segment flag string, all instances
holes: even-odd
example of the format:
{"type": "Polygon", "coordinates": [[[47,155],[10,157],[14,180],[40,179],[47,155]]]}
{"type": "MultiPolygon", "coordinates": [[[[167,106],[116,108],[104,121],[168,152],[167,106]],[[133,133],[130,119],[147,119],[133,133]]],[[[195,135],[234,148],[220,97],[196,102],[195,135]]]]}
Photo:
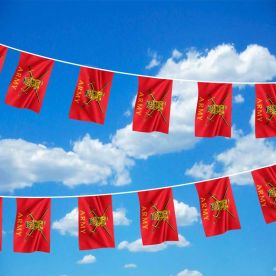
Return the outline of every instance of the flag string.
{"type": "Polygon", "coordinates": [[[57,62],[74,66],[80,67],[84,67],[92,69],[101,70],[118,74],[123,75],[139,77],[147,77],[149,78],[169,80],[176,81],[191,83],[203,82],[214,83],[227,83],[237,85],[245,85],[266,84],[276,84],[276,81],[267,82],[239,81],[216,81],[188,79],[176,78],[158,76],[154,76],[139,74],[121,71],[113,70],[97,67],[80,64],[67,61],[59,59],[57,59],[34,53],[23,50],[4,44],[0,43],[1,46],[7,47],[7,48],[15,51],[33,55],[39,57],[45,58],[57,62]]]}
{"type": "Polygon", "coordinates": [[[159,190],[169,188],[175,188],[192,185],[199,183],[215,180],[221,179],[227,177],[233,177],[244,174],[252,172],[252,171],[270,167],[276,165],[276,163],[264,166],[255,168],[254,169],[246,170],[230,174],[212,178],[196,181],[189,182],[178,184],[160,187],[154,188],[145,189],[137,190],[130,190],[128,191],[98,194],[73,195],[61,196],[30,196],[10,195],[0,195],[0,198],[51,198],[55,199],[72,198],[86,197],[95,196],[105,196],[109,195],[113,196],[120,195],[132,194],[140,192],[144,192],[148,191],[159,190]]]}

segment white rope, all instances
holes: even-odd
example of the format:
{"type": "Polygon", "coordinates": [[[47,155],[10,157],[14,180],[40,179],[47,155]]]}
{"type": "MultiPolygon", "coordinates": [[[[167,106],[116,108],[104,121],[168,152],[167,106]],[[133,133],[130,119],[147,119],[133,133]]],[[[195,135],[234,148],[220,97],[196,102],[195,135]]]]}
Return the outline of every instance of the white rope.
{"type": "Polygon", "coordinates": [[[173,78],[145,75],[121,71],[111,70],[103,68],[89,66],[58,59],[53,58],[41,55],[40,55],[26,51],[0,43],[3,46],[13,50],[16,51],[25,53],[44,58],[65,64],[73,65],[74,66],[83,67],[111,72],[118,74],[131,76],[140,77],[145,77],[159,79],[169,79],[175,81],[188,82],[195,83],[199,82],[218,83],[227,83],[237,85],[245,85],[266,84],[276,84],[276,81],[272,82],[254,82],[234,81],[219,81],[199,80],[189,79],[173,78]]]}
{"type": "Polygon", "coordinates": [[[269,167],[276,165],[276,163],[274,164],[268,165],[261,167],[255,168],[250,170],[246,170],[239,172],[231,174],[218,177],[212,178],[205,180],[196,181],[183,183],[181,184],[177,184],[168,186],[153,188],[137,190],[133,190],[122,192],[117,192],[101,194],[91,194],[81,195],[61,196],[15,196],[17,195],[10,196],[4,195],[0,195],[0,198],[51,198],[55,199],[72,198],[84,197],[95,196],[100,196],[113,195],[111,196],[118,195],[133,194],[135,193],[149,191],[162,189],[169,188],[176,188],[184,186],[192,185],[203,182],[215,180],[227,177],[232,177],[243,174],[251,172],[255,170],[261,169],[269,167]]]}

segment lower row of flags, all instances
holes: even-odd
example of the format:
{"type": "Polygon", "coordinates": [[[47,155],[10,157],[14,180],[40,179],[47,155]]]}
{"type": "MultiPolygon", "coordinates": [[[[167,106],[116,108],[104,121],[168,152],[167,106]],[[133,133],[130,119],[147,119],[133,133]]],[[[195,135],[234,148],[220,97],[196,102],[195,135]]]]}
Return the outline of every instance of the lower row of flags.
{"type": "MultiPolygon", "coordinates": [[[[17,208],[14,230],[14,252],[32,252],[37,251],[50,252],[51,198],[16,198],[17,208]]],[[[140,226],[143,246],[158,244],[168,241],[178,241],[178,232],[173,197],[172,188],[164,188],[155,190],[138,192],[140,207],[140,226]]],[[[229,178],[226,177],[218,179],[202,182],[196,184],[200,205],[202,223],[207,237],[222,234],[230,230],[240,229],[241,227],[235,203],[229,178]]],[[[101,196],[78,197],[78,228],[79,250],[89,250],[99,248],[115,247],[114,230],[112,207],[112,195],[105,195],[101,196]]],[[[270,223],[276,221],[276,165],[252,171],[252,174],[261,207],[266,223],[270,223]]],[[[0,249],[2,249],[2,198],[0,198],[0,249]]]]}
{"type": "MultiPolygon", "coordinates": [[[[26,108],[36,112],[40,112],[50,77],[54,64],[54,60],[23,52],[21,52],[18,64],[9,86],[5,99],[5,103],[14,107],[21,108],[26,108]]],[[[151,132],[156,131],[164,133],[169,133],[173,80],[140,76],[138,79],[138,90],[133,113],[133,130],[141,132],[151,132]]],[[[198,82],[198,99],[195,116],[195,136],[200,137],[209,137],[220,136],[231,137],[232,115],[232,83],[216,83],[198,82]]],[[[100,124],[104,124],[114,72],[110,71],[89,68],[81,66],[69,113],[69,119],[93,122],[100,124]]],[[[276,137],[276,84],[268,84],[256,84],[255,117],[255,132],[257,138],[272,137],[276,137]]],[[[7,51],[7,47],[0,45],[0,71],[1,71],[7,51]]]]}

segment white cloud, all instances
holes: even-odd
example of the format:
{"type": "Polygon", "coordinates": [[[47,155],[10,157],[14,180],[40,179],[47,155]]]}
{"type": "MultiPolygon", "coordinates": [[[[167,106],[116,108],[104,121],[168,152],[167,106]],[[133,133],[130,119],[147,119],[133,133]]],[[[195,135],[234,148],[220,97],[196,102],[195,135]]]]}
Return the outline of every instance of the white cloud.
{"type": "MultiPolygon", "coordinates": [[[[52,227],[54,229],[58,231],[61,235],[65,235],[67,234],[71,236],[78,236],[78,208],[74,208],[71,212],[68,213],[62,218],[53,222],[52,227]]],[[[126,217],[126,209],[124,208],[117,208],[114,212],[113,210],[114,225],[119,226],[119,225],[126,226],[130,225],[131,221],[131,220],[126,217]]]]}
{"type": "Polygon", "coordinates": [[[178,247],[186,247],[190,245],[190,242],[185,239],[185,237],[180,234],[179,235],[179,241],[173,241],[162,243],[163,244],[151,245],[143,246],[142,241],[142,239],[138,239],[132,242],[124,241],[120,242],[119,246],[118,244],[118,249],[121,250],[125,249],[131,252],[156,252],[161,251],[165,249],[170,245],[174,245],[178,247]]]}
{"type": "Polygon", "coordinates": [[[60,182],[67,186],[72,187],[82,184],[88,185],[97,183],[104,184],[111,183],[118,186],[130,183],[129,168],[134,165],[134,161],[128,158],[124,152],[110,143],[104,144],[97,139],[92,139],[89,135],[85,135],[82,139],[73,143],[71,151],[66,151],[62,148],[57,147],[53,148],[47,147],[45,145],[32,143],[21,139],[4,139],[0,140],[0,191],[12,191],[15,189],[30,187],[35,183],[44,182],[60,182]]]}
{"type": "Polygon", "coordinates": [[[123,225],[127,226],[130,225],[131,221],[131,220],[126,217],[126,209],[124,208],[117,208],[113,213],[114,225],[123,225]]]}
{"type": "MultiPolygon", "coordinates": [[[[254,116],[254,112],[253,111],[250,121],[252,132],[246,135],[240,135],[234,136],[235,142],[234,146],[214,156],[214,160],[209,164],[205,164],[201,161],[194,164],[190,169],[186,170],[185,174],[192,176],[196,178],[204,179],[231,174],[264,166],[275,163],[276,157],[276,144],[265,139],[256,139],[254,133],[254,128],[252,124],[254,116]],[[222,167],[219,173],[214,169],[217,167],[222,167]]],[[[242,174],[231,178],[232,183],[235,183],[241,185],[252,184],[252,179],[250,173],[242,174]]]]}
{"type": "Polygon", "coordinates": [[[276,267],[275,268],[274,266],[273,271],[276,271],[276,267]]]}
{"type": "Polygon", "coordinates": [[[199,215],[199,214],[196,208],[195,207],[191,207],[183,202],[179,201],[178,201],[174,199],[174,204],[177,222],[177,225],[180,226],[184,226],[191,225],[196,222],[198,221],[199,215]]]}
{"type": "Polygon", "coordinates": [[[96,257],[92,255],[85,255],[81,260],[77,261],[77,264],[83,265],[84,264],[90,264],[96,262],[96,257]]]}
{"type": "Polygon", "coordinates": [[[124,268],[128,269],[132,269],[137,268],[137,265],[135,264],[126,264],[125,263],[124,268]]]}
{"type": "Polygon", "coordinates": [[[149,49],[148,52],[148,54],[151,58],[151,60],[148,65],[145,66],[146,69],[151,69],[155,67],[160,65],[161,62],[160,61],[161,57],[156,54],[158,53],[149,49]]]}
{"type": "Polygon", "coordinates": [[[68,234],[71,236],[78,236],[78,208],[74,208],[71,212],[67,213],[64,217],[59,220],[53,222],[52,228],[58,231],[61,235],[65,235],[68,234]]]}
{"type": "Polygon", "coordinates": [[[241,94],[238,94],[234,96],[234,103],[243,103],[245,99],[244,98],[241,94]]]}
{"type": "MultiPolygon", "coordinates": [[[[170,77],[186,79],[210,80],[225,81],[266,81],[276,77],[276,58],[269,52],[267,48],[257,45],[250,45],[243,51],[238,53],[233,45],[226,44],[222,44],[204,53],[193,50],[188,51],[186,55],[176,60],[173,55],[163,64],[158,74],[160,76],[170,78],[170,77]]],[[[197,85],[194,83],[187,83],[175,81],[173,85],[173,95],[171,107],[171,112],[170,131],[169,135],[157,133],[146,134],[132,131],[132,125],[128,124],[124,128],[117,130],[112,139],[112,144],[121,149],[129,155],[135,158],[141,158],[145,159],[150,156],[155,155],[181,151],[187,149],[191,149],[200,139],[194,137],[194,117],[197,99],[197,85]]]]}
{"type": "Polygon", "coordinates": [[[176,49],[175,48],[172,52],[171,57],[175,59],[177,59],[181,58],[183,54],[179,51],[176,49]]]}
{"type": "Polygon", "coordinates": [[[202,276],[204,275],[200,272],[196,270],[192,270],[184,269],[184,270],[178,273],[177,276],[202,276]]]}

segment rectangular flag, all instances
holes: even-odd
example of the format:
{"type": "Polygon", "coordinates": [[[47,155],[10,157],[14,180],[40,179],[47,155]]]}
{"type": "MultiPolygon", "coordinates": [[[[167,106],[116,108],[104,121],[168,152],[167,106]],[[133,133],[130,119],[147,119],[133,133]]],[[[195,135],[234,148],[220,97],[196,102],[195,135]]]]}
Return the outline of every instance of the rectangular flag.
{"type": "Polygon", "coordinates": [[[0,45],[0,71],[1,73],[5,60],[8,49],[7,47],[0,45]]]}
{"type": "Polygon", "coordinates": [[[210,83],[198,82],[198,99],[195,117],[195,136],[200,137],[209,137],[220,136],[231,137],[232,113],[232,84],[216,83],[210,83]]]}
{"type": "Polygon", "coordinates": [[[255,185],[262,210],[264,218],[267,224],[276,221],[276,165],[269,167],[252,171],[252,175],[255,185]]]}
{"type": "Polygon", "coordinates": [[[24,108],[32,110],[37,113],[40,112],[46,90],[50,76],[54,63],[54,61],[44,58],[25,53],[21,53],[19,62],[13,77],[10,83],[6,96],[5,103],[12,106],[19,108],[24,108]]]}
{"type": "Polygon", "coordinates": [[[256,91],[255,114],[255,132],[256,138],[275,137],[276,135],[276,84],[256,84],[256,91]]]}
{"type": "Polygon", "coordinates": [[[152,78],[144,77],[139,77],[138,80],[139,84],[138,89],[134,111],[133,122],[133,130],[141,132],[151,132],[156,131],[165,133],[169,133],[170,113],[171,102],[172,92],[172,80],[168,80],[152,78]]]}
{"type": "Polygon", "coordinates": [[[151,191],[139,192],[138,195],[140,203],[140,226],[143,245],[161,244],[165,241],[177,241],[179,240],[174,206],[172,190],[171,188],[166,188],[164,189],[155,190],[151,191]]]}
{"type": "Polygon", "coordinates": [[[114,73],[106,71],[87,68],[85,67],[81,67],[71,106],[69,116],[71,119],[87,121],[104,124],[107,107],[114,73]]]}
{"type": "Polygon", "coordinates": [[[79,250],[87,250],[94,249],[98,248],[115,247],[114,232],[113,216],[112,209],[112,198],[110,194],[106,196],[98,196],[82,197],[78,198],[79,225],[79,250]]]}
{"type": "Polygon", "coordinates": [[[2,231],[3,233],[2,226],[2,215],[3,201],[1,197],[0,200],[0,252],[2,249],[2,231]]]}
{"type": "Polygon", "coordinates": [[[28,253],[36,251],[50,252],[50,239],[51,207],[51,199],[31,198],[17,198],[17,210],[15,223],[14,228],[14,251],[28,253]]]}
{"type": "Polygon", "coordinates": [[[220,179],[197,183],[196,188],[198,193],[200,204],[201,213],[201,217],[205,233],[207,237],[222,234],[230,230],[241,229],[238,215],[235,204],[234,198],[233,196],[229,178],[225,177],[220,179]]]}

